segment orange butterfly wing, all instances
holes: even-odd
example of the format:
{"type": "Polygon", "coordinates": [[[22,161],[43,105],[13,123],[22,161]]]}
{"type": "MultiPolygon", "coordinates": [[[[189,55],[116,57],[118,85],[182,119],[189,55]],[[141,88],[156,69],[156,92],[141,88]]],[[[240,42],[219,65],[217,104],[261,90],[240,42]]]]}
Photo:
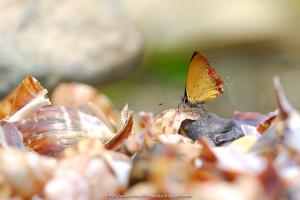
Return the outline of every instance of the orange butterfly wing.
{"type": "Polygon", "coordinates": [[[192,57],[187,76],[186,83],[186,96],[189,104],[192,105],[202,104],[213,100],[221,93],[223,93],[223,88],[222,84],[223,82],[220,77],[216,72],[214,68],[211,67],[207,59],[202,55],[196,52],[192,57]]]}

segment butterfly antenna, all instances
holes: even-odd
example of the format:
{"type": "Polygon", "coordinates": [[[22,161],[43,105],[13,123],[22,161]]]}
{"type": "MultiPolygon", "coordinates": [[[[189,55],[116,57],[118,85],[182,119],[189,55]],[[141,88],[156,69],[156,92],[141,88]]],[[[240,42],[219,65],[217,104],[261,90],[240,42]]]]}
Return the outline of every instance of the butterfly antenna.
{"type": "Polygon", "coordinates": [[[171,102],[179,99],[177,98],[174,98],[170,99],[164,102],[159,103],[158,106],[161,106],[167,103],[167,102],[171,102]]]}

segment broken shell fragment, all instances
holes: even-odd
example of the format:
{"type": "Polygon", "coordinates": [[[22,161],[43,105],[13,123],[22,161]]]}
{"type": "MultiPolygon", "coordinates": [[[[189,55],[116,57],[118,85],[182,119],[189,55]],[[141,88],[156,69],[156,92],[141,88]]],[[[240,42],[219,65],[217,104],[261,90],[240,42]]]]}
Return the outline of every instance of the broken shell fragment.
{"type": "Polygon", "coordinates": [[[28,116],[32,113],[37,110],[41,107],[46,106],[51,104],[49,100],[46,96],[47,90],[43,88],[37,80],[30,76],[24,79],[18,86],[17,88],[12,91],[9,95],[0,102],[0,119],[5,120],[11,122],[15,122],[24,118],[28,116]]]}
{"type": "Polygon", "coordinates": [[[163,112],[156,116],[154,120],[155,120],[156,130],[158,134],[174,133],[178,133],[178,131],[183,121],[188,119],[191,120],[195,120],[199,118],[199,113],[195,112],[191,110],[174,109],[170,109],[163,112]]]}
{"type": "Polygon", "coordinates": [[[40,84],[34,77],[31,76],[27,76],[17,87],[17,88],[12,91],[7,97],[0,101],[0,120],[9,115],[12,115],[23,107],[33,99],[44,89],[40,84]]]}
{"type": "Polygon", "coordinates": [[[24,142],[26,146],[40,153],[48,155],[55,155],[63,150],[66,146],[72,145],[85,138],[92,137],[104,140],[105,142],[110,139],[113,135],[112,131],[107,127],[103,121],[95,116],[89,115],[76,108],[70,108],[62,106],[49,106],[42,108],[36,112],[35,112],[33,116],[20,121],[16,123],[18,130],[22,132],[24,136],[24,142]]]}
{"type": "Polygon", "coordinates": [[[97,108],[101,110],[108,119],[110,123],[117,128],[121,126],[119,117],[120,113],[115,109],[112,103],[108,97],[96,89],[91,86],[85,84],[73,82],[71,83],[62,83],[57,86],[54,90],[51,97],[51,102],[55,105],[71,106],[76,107],[84,105],[88,103],[93,103],[97,108]]]}
{"type": "Polygon", "coordinates": [[[1,122],[0,123],[0,146],[5,148],[12,147],[16,148],[20,150],[25,150],[25,146],[24,148],[22,133],[16,128],[15,124],[3,121],[1,122]]]}

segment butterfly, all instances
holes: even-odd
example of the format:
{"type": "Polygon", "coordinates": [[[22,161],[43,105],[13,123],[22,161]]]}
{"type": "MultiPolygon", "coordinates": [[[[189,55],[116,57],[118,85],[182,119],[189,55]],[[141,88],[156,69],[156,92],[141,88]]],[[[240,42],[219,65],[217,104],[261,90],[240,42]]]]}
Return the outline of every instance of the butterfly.
{"type": "Polygon", "coordinates": [[[184,95],[182,99],[182,102],[191,107],[196,107],[201,106],[205,103],[214,100],[219,94],[223,93],[223,81],[214,68],[210,66],[209,62],[206,57],[197,52],[194,52],[193,56],[192,56],[187,75],[184,95]]]}

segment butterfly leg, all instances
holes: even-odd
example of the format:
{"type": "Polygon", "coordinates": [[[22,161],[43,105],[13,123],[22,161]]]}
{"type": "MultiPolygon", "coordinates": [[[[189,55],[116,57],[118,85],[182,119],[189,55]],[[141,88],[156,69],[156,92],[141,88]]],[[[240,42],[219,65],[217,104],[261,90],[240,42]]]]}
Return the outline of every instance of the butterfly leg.
{"type": "Polygon", "coordinates": [[[198,106],[196,107],[201,108],[201,112],[202,110],[206,116],[207,114],[208,119],[210,116],[208,112],[207,112],[202,103],[201,103],[197,105],[200,105],[200,107],[198,106]]]}
{"type": "Polygon", "coordinates": [[[180,107],[183,103],[183,101],[182,101],[178,104],[177,108],[179,113],[180,107]]]}

